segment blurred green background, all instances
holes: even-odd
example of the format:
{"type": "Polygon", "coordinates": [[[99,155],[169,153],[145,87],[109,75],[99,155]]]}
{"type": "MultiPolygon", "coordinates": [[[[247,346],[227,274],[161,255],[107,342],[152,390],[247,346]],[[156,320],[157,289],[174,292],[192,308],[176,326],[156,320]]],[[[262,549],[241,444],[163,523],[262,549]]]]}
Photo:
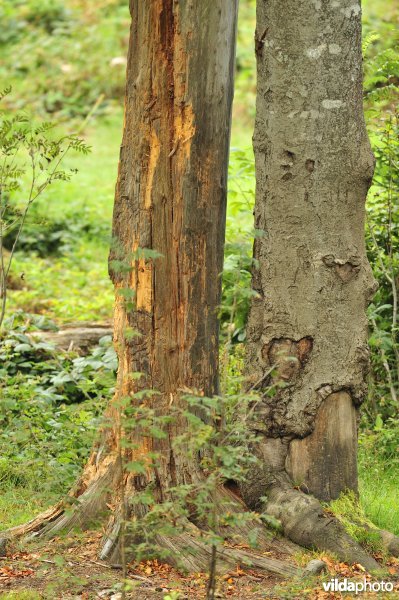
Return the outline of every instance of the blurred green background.
{"type": "MultiPolygon", "coordinates": [[[[92,149],[90,156],[68,156],[66,166],[79,170],[70,182],[53,184],[33,207],[25,225],[12,271],[7,316],[0,356],[0,522],[12,524],[22,521],[68,488],[88,453],[103,405],[113,392],[115,359],[108,339],[88,357],[57,353],[50,348],[37,348],[26,335],[30,329],[61,326],[63,322],[112,320],[113,289],[106,273],[114,190],[122,131],[124,85],[129,26],[128,0],[0,0],[0,90],[12,85],[12,92],[1,103],[9,116],[22,111],[34,120],[57,121],[60,134],[77,131],[95,105],[96,110],[82,134],[92,149]]],[[[377,161],[376,175],[368,200],[368,223],[366,232],[369,257],[380,286],[370,309],[370,345],[373,353],[369,397],[363,411],[359,454],[363,509],[374,522],[399,534],[399,425],[397,396],[399,392],[398,324],[395,312],[395,291],[399,286],[398,226],[399,154],[397,100],[399,77],[399,6],[395,0],[363,0],[364,45],[364,102],[367,125],[377,161]]],[[[250,277],[253,232],[254,170],[251,143],[255,109],[256,82],[254,48],[255,0],[240,0],[236,82],[231,151],[223,299],[221,308],[222,346],[231,335],[225,389],[233,389],[242,364],[242,345],[245,341],[245,323],[251,296],[250,277]]],[[[16,212],[24,197],[19,191],[14,198],[16,212]]]]}

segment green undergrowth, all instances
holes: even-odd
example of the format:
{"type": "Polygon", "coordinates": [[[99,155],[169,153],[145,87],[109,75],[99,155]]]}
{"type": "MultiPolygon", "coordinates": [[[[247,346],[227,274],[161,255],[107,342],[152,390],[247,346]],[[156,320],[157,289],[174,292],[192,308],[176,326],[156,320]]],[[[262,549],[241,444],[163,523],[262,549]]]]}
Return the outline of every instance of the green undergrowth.
{"type": "Polygon", "coordinates": [[[329,507],[341,522],[350,536],[354,539],[368,551],[373,553],[378,552],[383,552],[383,547],[380,536],[377,532],[372,530],[373,525],[367,517],[363,507],[358,500],[353,492],[348,492],[343,494],[337,499],[330,503],[329,507]]]}
{"type": "Polygon", "coordinates": [[[85,357],[73,352],[58,351],[50,344],[34,336],[41,329],[50,330],[55,324],[41,317],[21,313],[5,324],[11,328],[1,334],[0,356],[0,523],[4,526],[9,526],[28,520],[39,510],[57,499],[71,487],[88,456],[96,432],[100,426],[104,407],[114,390],[117,361],[110,337],[103,337],[98,345],[85,357]]]}
{"type": "Polygon", "coordinates": [[[15,258],[12,273],[14,278],[15,286],[21,289],[10,289],[7,314],[12,314],[17,310],[33,313],[42,314],[54,319],[59,323],[65,322],[70,323],[81,321],[89,321],[98,322],[111,320],[114,295],[112,286],[108,276],[107,265],[108,247],[85,240],[75,246],[74,251],[63,256],[46,258],[18,253],[15,258]]]}
{"type": "Polygon", "coordinates": [[[359,487],[361,502],[365,513],[372,523],[399,536],[399,504],[398,500],[399,480],[399,469],[397,463],[386,458],[382,452],[378,435],[374,434],[369,436],[366,443],[362,443],[359,454],[359,470],[360,474],[359,487]]]}
{"type": "Polygon", "coordinates": [[[63,404],[59,405],[28,398],[15,398],[19,414],[13,414],[8,420],[8,424],[0,436],[0,521],[2,529],[25,522],[46,507],[59,500],[61,496],[69,490],[87,458],[100,421],[103,405],[93,400],[84,402],[84,406],[76,404],[69,406],[63,404]]]}
{"type": "Polygon", "coordinates": [[[373,526],[399,535],[399,507],[398,503],[399,473],[397,466],[384,458],[384,454],[381,448],[381,440],[376,432],[360,435],[359,462],[359,500],[353,492],[343,494],[336,500],[330,503],[329,507],[344,525],[350,535],[369,551],[375,553],[384,554],[383,546],[378,532],[373,531],[373,526]]]}
{"type": "MultiPolygon", "coordinates": [[[[111,237],[111,222],[122,120],[122,113],[118,110],[111,118],[105,117],[100,121],[94,121],[85,133],[86,142],[92,147],[92,153],[83,157],[67,156],[64,162],[66,169],[77,169],[76,175],[67,183],[62,182],[50,186],[45,195],[32,206],[12,266],[8,297],[7,315],[11,315],[17,310],[33,313],[43,314],[60,322],[91,321],[111,321],[114,293],[108,274],[107,260],[111,237]]],[[[11,247],[13,237],[4,243],[11,247]]]]}

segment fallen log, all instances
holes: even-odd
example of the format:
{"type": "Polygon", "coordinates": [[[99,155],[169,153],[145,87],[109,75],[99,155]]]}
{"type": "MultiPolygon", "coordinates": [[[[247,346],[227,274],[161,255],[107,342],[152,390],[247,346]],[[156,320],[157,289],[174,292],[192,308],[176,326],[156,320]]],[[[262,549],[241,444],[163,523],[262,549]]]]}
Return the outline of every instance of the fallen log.
{"type": "Polygon", "coordinates": [[[63,328],[57,331],[37,331],[31,334],[32,338],[53,344],[56,348],[68,351],[75,350],[85,355],[93,346],[97,345],[102,337],[113,335],[113,331],[112,324],[108,323],[103,324],[99,323],[82,322],[76,324],[64,325],[63,328]]]}

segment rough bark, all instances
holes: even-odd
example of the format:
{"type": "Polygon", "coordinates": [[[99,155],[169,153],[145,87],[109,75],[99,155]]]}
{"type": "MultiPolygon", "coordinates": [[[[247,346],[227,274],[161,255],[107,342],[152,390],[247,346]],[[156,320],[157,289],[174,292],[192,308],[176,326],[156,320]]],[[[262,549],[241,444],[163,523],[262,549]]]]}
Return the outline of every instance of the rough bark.
{"type": "MultiPolygon", "coordinates": [[[[128,61],[125,122],[113,221],[114,248],[111,254],[110,273],[116,288],[115,341],[119,356],[117,399],[141,389],[157,390],[161,394],[146,400],[146,404],[157,409],[158,415],[167,414],[171,405],[179,405],[182,393],[190,390],[200,395],[218,394],[218,317],[223,259],[230,121],[232,98],[237,2],[221,0],[200,2],[163,0],[147,4],[132,2],[132,33],[128,61]],[[144,248],[158,251],[159,258],[134,257],[128,274],[116,271],[114,262],[144,248]],[[126,287],[135,291],[135,306],[132,311],[118,292],[126,287]],[[129,341],[124,334],[128,328],[140,333],[129,341]],[[129,378],[130,373],[142,373],[140,380],[129,378]]],[[[173,448],[173,439],[187,428],[183,417],[170,425],[167,439],[136,439],[133,431],[131,439],[138,447],[129,458],[139,459],[154,451],[161,457],[155,469],[149,467],[144,475],[127,474],[125,482],[127,497],[151,484],[158,500],[167,499],[170,486],[195,483],[200,485],[203,477],[198,463],[187,452],[173,448]]],[[[211,558],[211,548],[202,543],[198,524],[187,522],[187,533],[171,537],[157,535],[155,543],[171,552],[170,558],[191,571],[207,568],[211,558]]],[[[250,558],[261,568],[287,576],[300,573],[292,562],[253,556],[233,547],[219,556],[221,565],[230,565],[250,558]]],[[[120,540],[121,519],[116,510],[105,535],[102,557],[118,563],[122,550],[120,540]]],[[[287,546],[263,536],[263,547],[277,549],[289,556],[287,546]]],[[[223,503],[232,502],[226,491],[222,493],[218,510],[223,512],[223,503]]],[[[243,506],[235,499],[237,511],[243,506]]]]}
{"type": "MultiPolygon", "coordinates": [[[[258,293],[252,304],[248,327],[248,361],[251,385],[256,385],[262,396],[252,426],[265,437],[257,450],[265,465],[264,471],[245,486],[244,497],[253,506],[267,493],[266,510],[281,518],[285,533],[298,543],[337,551],[346,534],[336,524],[327,526],[319,503],[293,488],[294,484],[320,500],[329,501],[348,489],[357,491],[356,445],[358,409],[365,396],[368,359],[366,307],[375,290],[375,284],[366,255],[364,236],[365,199],[373,174],[374,162],[364,123],[362,99],[361,9],[359,0],[323,1],[287,0],[283,7],[278,0],[259,0],[257,8],[256,48],[258,76],[257,112],[254,139],[257,185],[256,189],[255,226],[260,232],[255,241],[254,256],[258,265],[253,274],[253,288],[258,293]],[[275,396],[267,393],[271,385],[277,386],[275,396]]],[[[377,567],[346,537],[345,550],[338,552],[344,558],[355,556],[368,567],[377,567]]]]}
{"type": "MultiPolygon", "coordinates": [[[[114,322],[116,346],[119,354],[118,393],[125,396],[139,388],[156,390],[162,394],[155,400],[160,412],[166,412],[171,402],[178,403],[181,390],[195,390],[200,394],[211,395],[218,391],[218,328],[217,309],[220,298],[220,274],[222,270],[226,203],[227,171],[232,97],[236,19],[236,2],[207,0],[203,2],[160,0],[146,2],[131,0],[132,28],[128,59],[125,116],[113,221],[114,248],[111,253],[110,274],[117,290],[114,322]],[[124,287],[134,291],[135,308],[131,310],[119,292],[124,287]],[[131,260],[129,273],[118,272],[114,260],[131,260]],[[142,249],[155,250],[160,256],[156,259],[139,256],[142,249]],[[125,331],[130,328],[140,334],[129,341],[125,340],[125,331]],[[131,382],[131,373],[142,373],[141,381],[131,382]]],[[[171,439],[178,431],[171,431],[167,441],[150,442],[163,457],[158,476],[160,486],[193,481],[196,472],[183,455],[177,457],[171,448],[171,439]]]]}
{"type": "MultiPolygon", "coordinates": [[[[198,462],[183,451],[176,452],[172,441],[186,426],[184,419],[171,423],[166,439],[143,439],[134,431],[123,432],[135,448],[120,448],[119,401],[141,389],[157,390],[159,395],[145,397],[145,404],[156,409],[159,415],[167,414],[171,404],[180,404],[182,391],[193,390],[200,394],[211,395],[218,392],[218,311],[223,254],[227,173],[237,5],[236,0],[205,0],[198,2],[187,0],[131,0],[132,26],[127,72],[126,108],[113,222],[114,245],[110,258],[110,271],[116,290],[114,325],[119,364],[116,396],[106,413],[113,426],[105,429],[80,479],[70,494],[72,503],[68,511],[63,502],[25,525],[12,530],[9,535],[53,535],[72,526],[84,526],[112,503],[113,509],[102,545],[101,558],[119,564],[123,552],[121,535],[125,518],[142,516],[146,509],[141,505],[131,508],[129,499],[150,484],[157,501],[167,499],[170,486],[204,482],[198,462]],[[145,473],[122,472],[120,459],[145,461],[152,450],[162,456],[155,469],[148,461],[145,473]],[[146,258],[139,249],[156,250],[160,258],[146,258]],[[123,296],[125,288],[134,292],[134,308],[123,296]],[[131,337],[126,334],[130,329],[140,334],[131,337]],[[134,373],[142,373],[141,379],[130,377],[134,373]]],[[[278,559],[241,549],[251,526],[259,528],[259,522],[253,522],[222,531],[231,542],[217,553],[221,569],[250,561],[256,567],[287,577],[301,575],[292,558],[297,546],[260,529],[258,539],[259,551],[278,553],[278,559]]],[[[201,525],[191,516],[180,535],[166,536],[156,533],[152,542],[172,553],[168,559],[189,570],[206,570],[212,558],[212,549],[201,540],[201,525]]],[[[215,511],[219,514],[246,510],[241,499],[222,486],[216,493],[215,511]]]]}

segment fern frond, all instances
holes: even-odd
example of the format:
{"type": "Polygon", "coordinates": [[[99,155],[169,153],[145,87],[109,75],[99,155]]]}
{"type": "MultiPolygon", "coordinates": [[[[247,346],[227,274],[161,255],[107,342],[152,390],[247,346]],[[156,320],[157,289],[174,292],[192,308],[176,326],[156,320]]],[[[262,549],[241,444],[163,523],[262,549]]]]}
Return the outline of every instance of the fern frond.
{"type": "Polygon", "coordinates": [[[362,51],[363,57],[365,57],[367,53],[368,48],[376,41],[380,39],[380,35],[377,32],[373,31],[364,37],[362,44],[362,51]]]}

